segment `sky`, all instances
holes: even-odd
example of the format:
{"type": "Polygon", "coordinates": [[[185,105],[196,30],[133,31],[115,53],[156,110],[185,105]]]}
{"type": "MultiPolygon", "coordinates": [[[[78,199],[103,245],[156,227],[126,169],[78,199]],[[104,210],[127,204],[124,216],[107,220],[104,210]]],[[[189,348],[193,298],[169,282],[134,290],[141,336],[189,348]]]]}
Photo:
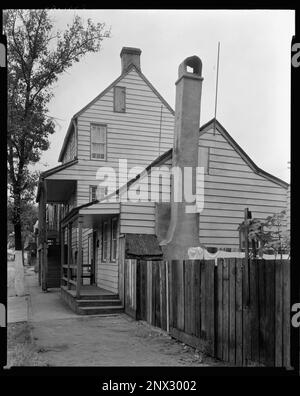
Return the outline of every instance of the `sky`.
{"type": "Polygon", "coordinates": [[[55,29],[64,30],[77,13],[84,19],[91,18],[93,22],[105,22],[107,27],[111,27],[111,38],[103,40],[100,52],[87,55],[60,77],[54,87],[54,96],[49,106],[49,114],[56,119],[56,133],[50,137],[50,148],[42,156],[38,168],[43,171],[58,164],[58,157],[71,117],[114,81],[121,73],[120,52],[123,46],[141,48],[141,71],[171,106],[175,109],[175,85],[179,65],[187,56],[198,55],[203,63],[202,74],[204,78],[202,89],[200,124],[204,124],[214,116],[217,54],[218,41],[220,44],[220,53],[217,118],[229,133],[260,168],[284,180],[289,182],[290,140],[290,54],[292,36],[294,32],[294,11],[284,10],[135,10],[49,10],[55,29]]]}

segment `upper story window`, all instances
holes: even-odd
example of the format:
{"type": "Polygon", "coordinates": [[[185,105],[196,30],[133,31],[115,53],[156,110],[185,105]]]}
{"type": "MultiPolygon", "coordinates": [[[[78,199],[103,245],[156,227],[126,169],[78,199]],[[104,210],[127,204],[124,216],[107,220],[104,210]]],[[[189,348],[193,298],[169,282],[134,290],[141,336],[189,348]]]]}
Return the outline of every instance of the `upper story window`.
{"type": "Polygon", "coordinates": [[[106,153],[107,127],[106,125],[96,124],[91,124],[91,159],[106,159],[106,153]]]}
{"type": "Polygon", "coordinates": [[[126,110],[126,88],[117,86],[118,87],[114,87],[114,111],[117,112],[125,112],[126,110]]]}

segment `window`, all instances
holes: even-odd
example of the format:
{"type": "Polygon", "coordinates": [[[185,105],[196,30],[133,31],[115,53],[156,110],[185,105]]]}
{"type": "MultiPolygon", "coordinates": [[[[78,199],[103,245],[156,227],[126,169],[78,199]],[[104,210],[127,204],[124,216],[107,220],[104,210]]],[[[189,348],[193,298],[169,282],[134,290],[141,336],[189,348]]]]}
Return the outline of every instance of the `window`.
{"type": "Polygon", "coordinates": [[[204,174],[209,174],[209,148],[207,147],[199,147],[198,150],[198,166],[200,167],[204,167],[204,174]]]}
{"type": "Polygon", "coordinates": [[[94,159],[105,159],[106,157],[106,133],[107,129],[106,125],[92,124],[91,125],[91,158],[94,159]]]}
{"type": "Polygon", "coordinates": [[[102,227],[102,252],[101,256],[102,262],[103,262],[107,261],[108,255],[108,222],[106,221],[104,221],[102,227]]]}
{"type": "Polygon", "coordinates": [[[89,198],[90,202],[98,200],[102,200],[107,194],[108,190],[108,188],[106,185],[105,187],[101,186],[97,186],[93,185],[94,186],[90,186],[90,193],[89,198]]]}
{"type": "Polygon", "coordinates": [[[118,220],[117,218],[113,218],[111,222],[111,261],[116,261],[117,251],[117,236],[118,224],[118,220]]]}
{"type": "Polygon", "coordinates": [[[124,87],[115,87],[114,90],[114,111],[117,112],[125,112],[126,110],[126,88],[124,87]]]}

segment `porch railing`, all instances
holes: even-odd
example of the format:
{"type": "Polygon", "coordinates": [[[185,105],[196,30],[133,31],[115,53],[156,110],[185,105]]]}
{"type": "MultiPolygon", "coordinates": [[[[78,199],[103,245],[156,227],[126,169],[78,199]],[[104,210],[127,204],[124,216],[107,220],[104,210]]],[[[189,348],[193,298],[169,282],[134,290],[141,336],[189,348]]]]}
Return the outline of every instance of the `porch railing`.
{"type": "MultiPolygon", "coordinates": [[[[78,275],[77,277],[78,269],[78,265],[76,264],[63,264],[62,267],[62,278],[61,276],[62,284],[63,286],[67,286],[69,290],[70,288],[71,290],[72,286],[76,288],[78,281],[78,275]]],[[[82,264],[81,282],[79,283],[82,285],[87,284],[92,285],[94,280],[94,276],[92,272],[92,264],[82,264]],[[89,282],[85,283],[83,279],[89,279],[89,282]]]]}

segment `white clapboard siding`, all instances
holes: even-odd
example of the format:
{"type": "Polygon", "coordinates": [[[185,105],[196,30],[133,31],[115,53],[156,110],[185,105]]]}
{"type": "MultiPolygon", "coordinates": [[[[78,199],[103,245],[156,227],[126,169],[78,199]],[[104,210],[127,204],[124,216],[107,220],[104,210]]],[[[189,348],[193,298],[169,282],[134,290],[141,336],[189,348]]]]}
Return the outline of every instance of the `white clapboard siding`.
{"type": "Polygon", "coordinates": [[[121,203],[120,222],[120,233],[134,233],[155,234],[155,203],[150,202],[140,203],[142,202],[133,203],[129,202],[127,203],[121,203]]]}
{"type": "Polygon", "coordinates": [[[113,111],[113,87],[98,100],[86,109],[78,118],[78,155],[79,161],[89,161],[89,165],[97,167],[102,166],[101,161],[96,161],[90,162],[90,124],[94,122],[97,123],[102,123],[107,125],[107,157],[106,166],[112,166],[120,158],[126,158],[129,162],[129,166],[143,165],[147,165],[158,156],[159,142],[159,135],[161,130],[161,149],[165,150],[172,146],[173,136],[174,116],[166,107],[151,89],[137,73],[134,68],[118,82],[118,86],[126,87],[126,113],[117,113],[113,111]]]}
{"type": "MultiPolygon", "coordinates": [[[[118,293],[118,282],[119,278],[118,267],[118,261],[114,262],[107,262],[103,263],[101,260],[101,253],[102,255],[101,249],[102,247],[101,242],[102,238],[101,231],[101,226],[100,224],[97,233],[97,237],[99,240],[99,246],[97,250],[98,253],[96,259],[96,280],[97,286],[114,293],[118,293]]],[[[107,242],[110,243],[110,241],[107,242]]]]}
{"type": "Polygon", "coordinates": [[[218,238],[214,236],[212,237],[206,237],[202,236],[204,237],[200,237],[200,242],[205,245],[208,246],[212,246],[220,248],[225,248],[238,249],[239,245],[239,238],[237,237],[230,237],[232,238],[226,237],[218,237],[218,238]]]}
{"type": "Polygon", "coordinates": [[[204,208],[199,217],[199,232],[200,242],[208,246],[225,247],[235,249],[239,247],[239,237],[238,226],[243,221],[244,215],[244,210],[247,206],[251,212],[253,218],[265,219],[268,216],[279,212],[285,208],[286,200],[286,189],[262,176],[258,175],[233,148],[221,134],[217,129],[214,136],[211,129],[208,131],[201,135],[199,141],[199,146],[209,147],[209,174],[205,175],[204,208]]]}
{"type": "Polygon", "coordinates": [[[287,191],[287,195],[286,210],[287,227],[287,231],[290,232],[290,186],[287,191]]]}

